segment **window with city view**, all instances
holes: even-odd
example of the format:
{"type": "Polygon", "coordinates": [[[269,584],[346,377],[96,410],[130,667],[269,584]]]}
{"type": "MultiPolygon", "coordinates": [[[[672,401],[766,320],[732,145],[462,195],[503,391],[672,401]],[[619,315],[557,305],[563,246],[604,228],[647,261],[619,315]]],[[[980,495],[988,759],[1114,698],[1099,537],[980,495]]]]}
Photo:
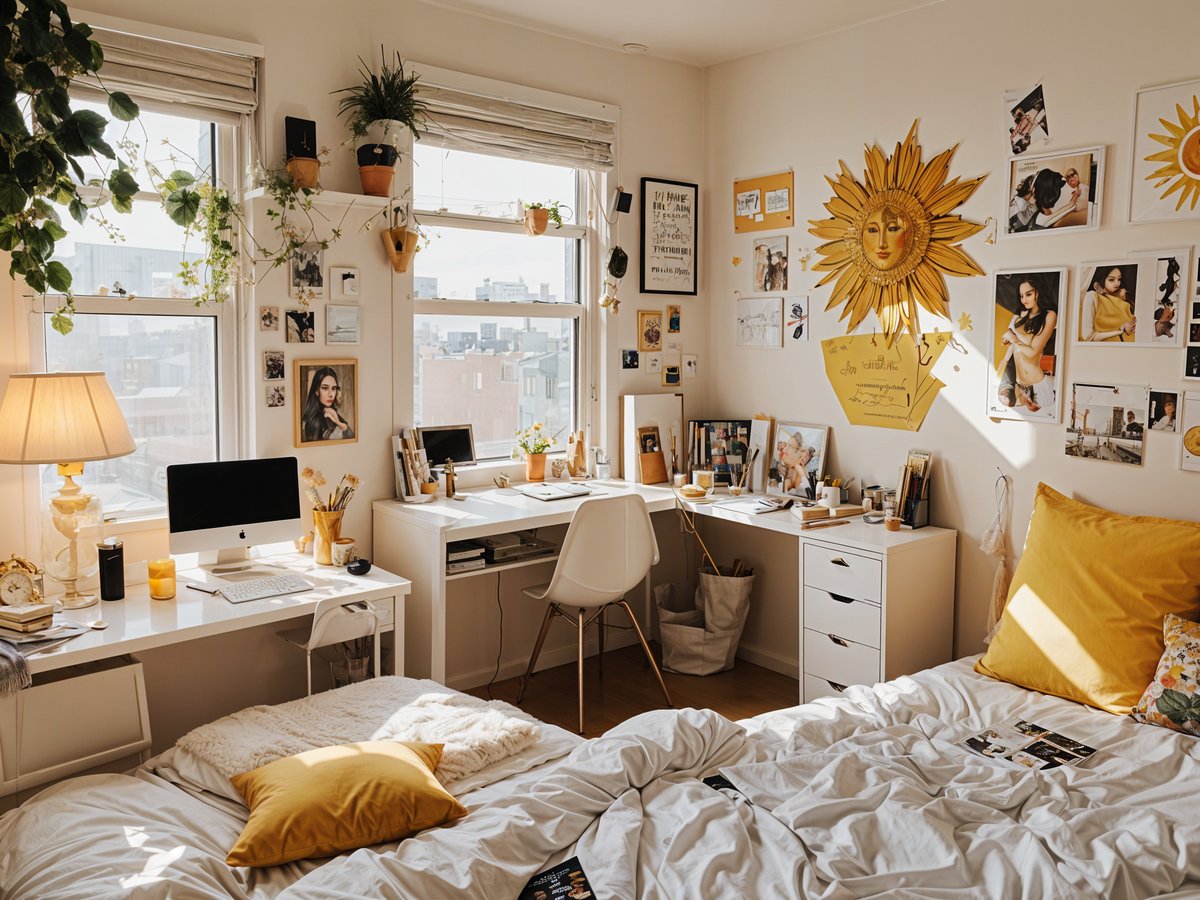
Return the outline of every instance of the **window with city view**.
{"type": "MultiPolygon", "coordinates": [[[[187,299],[178,275],[181,260],[200,257],[200,247],[186,248],[182,229],[170,221],[154,191],[142,190],[129,214],[117,213],[106,207],[81,225],[62,212],[67,237],[57,243],[56,256],[72,272],[77,312],[69,335],[56,333],[46,314],[43,329],[47,371],[104,371],[135,438],[136,450],[130,456],[87,464],[83,482],[101,497],[106,517],[127,518],[164,514],[166,468],[169,464],[217,460],[221,428],[232,420],[219,414],[218,383],[222,366],[217,353],[224,311],[218,307],[195,308],[187,299]],[[117,300],[122,293],[137,299],[117,300]]],[[[169,115],[145,109],[132,126],[112,120],[105,138],[116,148],[122,140],[135,141],[163,172],[179,168],[199,174],[216,167],[219,146],[233,146],[234,126],[218,125],[200,116],[169,115]]],[[[60,482],[53,466],[42,468],[42,495],[54,493],[60,482]]],[[[149,188],[149,176],[139,165],[134,173],[143,189],[149,188]]],[[[87,101],[75,101],[75,108],[100,108],[87,101]]],[[[46,309],[57,307],[58,299],[49,297],[46,309]]],[[[88,176],[100,174],[94,162],[88,176]]]]}
{"type": "Polygon", "coordinates": [[[472,423],[478,459],[508,457],[515,431],[540,421],[562,448],[577,419],[581,342],[580,259],[585,229],[575,226],[580,174],[572,168],[418,145],[414,154],[414,198],[428,242],[414,263],[414,418],[418,425],[472,423]],[[550,228],[542,237],[530,238],[515,221],[523,214],[520,202],[564,202],[563,229],[550,228]]]}

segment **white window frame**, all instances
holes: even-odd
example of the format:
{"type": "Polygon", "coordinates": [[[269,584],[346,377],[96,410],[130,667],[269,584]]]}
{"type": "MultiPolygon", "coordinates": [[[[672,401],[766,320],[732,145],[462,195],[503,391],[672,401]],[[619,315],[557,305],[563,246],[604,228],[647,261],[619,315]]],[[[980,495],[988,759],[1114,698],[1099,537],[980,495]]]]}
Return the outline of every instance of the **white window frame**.
{"type": "MultiPolygon", "coordinates": [[[[533,303],[438,299],[412,299],[412,315],[483,317],[491,319],[555,318],[575,321],[575,382],[572,400],[573,430],[584,430],[591,443],[604,443],[600,383],[602,375],[600,296],[602,262],[599,258],[604,237],[595,226],[577,223],[605,223],[601,201],[611,187],[609,174],[577,167],[575,208],[578,222],[548,231],[534,240],[579,240],[576,303],[533,303]]],[[[589,100],[447,70],[414,62],[412,67],[426,83],[488,96],[501,97],[566,112],[575,112],[612,121],[619,132],[618,108],[589,100]]],[[[465,229],[526,236],[523,223],[510,219],[418,209],[414,213],[422,226],[465,229]]],[[[413,153],[404,153],[400,181],[413,185],[413,153]]],[[[411,419],[416,384],[409,383],[407,400],[398,405],[398,410],[407,409],[411,419]]],[[[412,347],[412,317],[409,321],[408,336],[397,334],[398,341],[405,340],[403,346],[412,347]]],[[[407,277],[412,296],[410,271],[407,277]]],[[[497,460],[496,465],[511,461],[497,460]]]]}
{"type": "MultiPolygon", "coordinates": [[[[172,299],[137,297],[132,300],[86,293],[73,293],[76,314],[209,317],[216,321],[217,448],[218,459],[237,459],[245,452],[245,418],[248,408],[243,389],[245,369],[241,362],[246,355],[238,312],[243,303],[240,286],[234,284],[229,301],[198,306],[186,298],[172,299]]],[[[217,159],[227,161],[220,169],[230,177],[221,179],[233,191],[240,191],[240,174],[244,169],[245,150],[253,124],[212,110],[134,97],[142,109],[174,116],[188,115],[217,123],[217,159]]],[[[27,327],[30,371],[46,370],[46,341],[49,317],[61,304],[63,295],[51,294],[26,294],[29,315],[27,327]]],[[[106,524],[105,533],[112,536],[165,527],[166,511],[159,514],[123,519],[106,524]]],[[[30,508],[41,509],[39,466],[30,466],[23,476],[23,491],[30,508]]],[[[27,526],[26,544],[30,547],[41,547],[35,522],[27,526]]],[[[144,190],[135,195],[135,200],[162,202],[157,192],[144,190]]],[[[80,195],[90,203],[99,195],[99,188],[81,186],[80,195]]],[[[92,101],[103,96],[84,88],[74,94],[92,101]]],[[[114,216],[119,227],[121,213],[114,216]]]]}

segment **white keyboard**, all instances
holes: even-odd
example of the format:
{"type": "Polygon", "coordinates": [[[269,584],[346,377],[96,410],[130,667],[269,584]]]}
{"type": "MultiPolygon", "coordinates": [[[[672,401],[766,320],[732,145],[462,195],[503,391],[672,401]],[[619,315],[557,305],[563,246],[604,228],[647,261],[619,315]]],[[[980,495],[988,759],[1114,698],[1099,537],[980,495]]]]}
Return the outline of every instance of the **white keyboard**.
{"type": "Polygon", "coordinates": [[[311,590],[313,585],[301,576],[291,573],[244,580],[224,584],[216,591],[232,604],[311,590]]]}

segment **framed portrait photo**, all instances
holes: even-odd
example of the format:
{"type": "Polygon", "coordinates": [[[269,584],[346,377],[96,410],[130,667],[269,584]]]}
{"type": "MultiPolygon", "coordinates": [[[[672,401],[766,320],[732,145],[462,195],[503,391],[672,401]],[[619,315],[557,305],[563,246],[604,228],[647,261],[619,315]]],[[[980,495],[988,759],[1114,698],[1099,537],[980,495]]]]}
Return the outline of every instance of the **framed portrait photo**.
{"type": "Polygon", "coordinates": [[[1080,298],[1079,314],[1073,336],[1075,343],[1100,346],[1175,349],[1182,347],[1189,334],[1185,320],[1187,311],[1182,275],[1190,270],[1190,247],[1176,250],[1151,251],[1127,257],[1080,264],[1077,287],[1080,298]]]}
{"type": "Polygon", "coordinates": [[[1059,388],[1063,342],[1059,333],[1065,333],[1067,309],[1067,269],[1058,268],[997,271],[992,278],[991,354],[987,386],[987,415],[992,418],[1057,423],[1061,418],[1061,398],[1059,388]]]}
{"type": "Polygon", "coordinates": [[[641,229],[640,292],[647,294],[697,295],[697,274],[698,184],[643,177],[641,181],[641,229]]]}
{"type": "Polygon", "coordinates": [[[1007,191],[1008,209],[1001,219],[1003,236],[1030,235],[1046,232],[1087,231],[1098,229],[1101,218],[1105,147],[1097,146],[1043,155],[1023,155],[1009,161],[1007,191]]]}
{"type": "Polygon", "coordinates": [[[1131,163],[1129,223],[1200,220],[1200,154],[1197,149],[1197,129],[1200,116],[1200,79],[1150,88],[1138,92],[1135,101],[1131,163]]]}
{"type": "Polygon", "coordinates": [[[768,472],[767,494],[794,496],[801,499],[815,500],[815,486],[824,476],[829,430],[828,426],[779,421],[776,425],[768,472]]]}
{"type": "Polygon", "coordinates": [[[357,359],[296,359],[294,363],[293,395],[295,412],[294,444],[296,448],[357,441],[358,413],[357,359]]]}

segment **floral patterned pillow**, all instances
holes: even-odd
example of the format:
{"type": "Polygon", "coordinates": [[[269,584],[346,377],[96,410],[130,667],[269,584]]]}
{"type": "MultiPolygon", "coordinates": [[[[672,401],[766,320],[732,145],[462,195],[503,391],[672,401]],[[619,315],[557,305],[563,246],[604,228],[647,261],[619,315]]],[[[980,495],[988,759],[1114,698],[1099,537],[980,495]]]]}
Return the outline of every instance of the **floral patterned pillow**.
{"type": "Polygon", "coordinates": [[[1163,625],[1166,649],[1159,662],[1155,676],[1130,714],[1138,721],[1167,728],[1200,737],[1200,623],[1191,622],[1172,614],[1166,614],[1163,625]]]}

